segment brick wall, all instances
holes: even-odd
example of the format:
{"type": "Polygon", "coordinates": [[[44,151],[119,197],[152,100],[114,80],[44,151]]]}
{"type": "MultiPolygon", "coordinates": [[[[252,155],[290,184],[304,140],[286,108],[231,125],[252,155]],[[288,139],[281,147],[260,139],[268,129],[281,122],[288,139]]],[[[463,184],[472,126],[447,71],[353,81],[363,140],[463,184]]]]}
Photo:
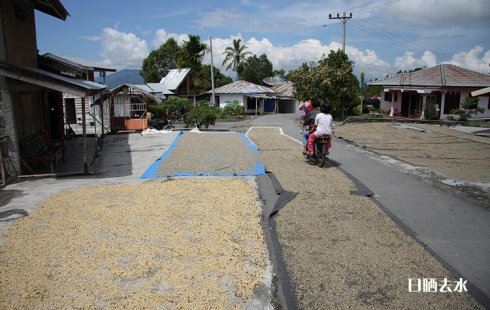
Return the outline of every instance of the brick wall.
{"type": "Polygon", "coordinates": [[[4,48],[6,55],[6,59],[7,63],[37,67],[37,47],[35,27],[34,7],[31,1],[27,0],[0,0],[0,8],[4,41],[4,48]]]}

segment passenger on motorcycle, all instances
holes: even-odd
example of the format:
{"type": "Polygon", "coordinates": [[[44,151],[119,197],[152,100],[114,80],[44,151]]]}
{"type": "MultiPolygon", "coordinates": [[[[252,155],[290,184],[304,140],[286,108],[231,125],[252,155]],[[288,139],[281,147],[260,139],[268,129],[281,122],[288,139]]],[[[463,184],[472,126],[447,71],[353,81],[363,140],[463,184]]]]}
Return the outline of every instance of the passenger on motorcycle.
{"type": "Polygon", "coordinates": [[[315,131],[309,135],[308,142],[308,151],[310,156],[313,155],[313,144],[317,138],[323,135],[329,135],[327,146],[329,150],[331,147],[331,143],[332,127],[333,119],[330,113],[331,109],[330,105],[326,103],[322,103],[320,107],[321,113],[318,113],[315,118],[315,124],[317,126],[315,131]]]}
{"type": "Polygon", "coordinates": [[[315,119],[317,114],[320,113],[320,102],[317,100],[312,100],[312,110],[306,113],[306,118],[305,116],[304,124],[308,129],[303,132],[302,135],[302,142],[304,147],[303,154],[307,154],[307,143],[310,133],[311,128],[315,123],[315,119]]]}

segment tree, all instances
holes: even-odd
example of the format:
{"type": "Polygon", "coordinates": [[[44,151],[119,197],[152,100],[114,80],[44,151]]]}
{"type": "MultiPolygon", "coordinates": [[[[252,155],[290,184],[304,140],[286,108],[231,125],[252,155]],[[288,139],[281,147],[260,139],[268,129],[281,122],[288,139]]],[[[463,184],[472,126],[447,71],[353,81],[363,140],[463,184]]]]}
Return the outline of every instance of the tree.
{"type": "Polygon", "coordinates": [[[284,79],[286,76],[285,70],[284,69],[280,69],[278,70],[274,70],[273,73],[274,76],[278,76],[284,79]]]}
{"type": "Polygon", "coordinates": [[[365,73],[363,72],[362,71],[360,75],[361,79],[361,88],[364,88],[365,86],[365,73]]]}
{"type": "MultiPolygon", "coordinates": [[[[207,91],[211,90],[211,66],[203,64],[199,72],[200,87],[199,88],[199,94],[205,93],[207,91]]],[[[214,72],[215,86],[216,88],[233,82],[231,78],[222,74],[218,68],[214,67],[214,72]]]]}
{"type": "Polygon", "coordinates": [[[349,113],[353,109],[353,105],[358,98],[359,83],[356,76],[352,73],[353,69],[353,63],[343,51],[339,50],[337,51],[331,51],[327,58],[322,58],[316,66],[313,62],[309,64],[304,63],[299,69],[291,73],[290,78],[294,83],[296,96],[298,100],[317,99],[321,99],[325,100],[332,105],[332,110],[334,114],[340,114],[343,120],[345,112],[349,113]]]}
{"type": "Polygon", "coordinates": [[[400,70],[395,74],[406,73],[410,73],[422,70],[426,68],[427,67],[416,67],[416,68],[409,70],[400,70]]]}
{"type": "Polygon", "coordinates": [[[240,80],[240,74],[243,69],[243,64],[245,61],[247,56],[252,53],[244,50],[248,48],[244,45],[241,45],[241,39],[233,39],[233,47],[227,47],[223,53],[225,55],[225,59],[223,61],[222,65],[228,64],[226,70],[232,69],[233,71],[237,72],[238,78],[240,80]]]}
{"type": "Polygon", "coordinates": [[[182,51],[182,56],[179,61],[179,68],[191,68],[191,70],[195,72],[200,70],[200,66],[206,50],[208,46],[204,43],[201,43],[199,35],[188,34],[189,40],[183,42],[182,51]]]}
{"type": "Polygon", "coordinates": [[[180,58],[182,54],[182,49],[173,38],[170,38],[156,50],[151,51],[149,55],[143,60],[142,69],[139,74],[145,79],[145,83],[158,82],[172,69],[175,69],[180,58]]]}
{"type": "Polygon", "coordinates": [[[269,77],[273,75],[273,66],[267,57],[266,54],[262,54],[259,58],[255,55],[246,59],[244,66],[245,68],[241,74],[241,78],[246,81],[254,83],[263,85],[263,78],[269,77]]]}

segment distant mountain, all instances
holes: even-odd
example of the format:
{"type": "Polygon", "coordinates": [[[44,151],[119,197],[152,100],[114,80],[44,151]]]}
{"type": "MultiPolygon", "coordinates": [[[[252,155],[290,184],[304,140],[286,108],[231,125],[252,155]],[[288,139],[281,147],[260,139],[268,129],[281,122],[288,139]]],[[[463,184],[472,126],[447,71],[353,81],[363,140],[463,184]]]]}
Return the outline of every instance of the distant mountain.
{"type": "MultiPolygon", "coordinates": [[[[139,74],[139,70],[124,69],[124,70],[119,71],[106,76],[106,83],[105,83],[108,87],[108,89],[114,88],[120,85],[125,84],[134,84],[138,85],[145,84],[143,77],[139,74]]],[[[97,77],[95,81],[102,83],[102,77],[97,77]]]]}

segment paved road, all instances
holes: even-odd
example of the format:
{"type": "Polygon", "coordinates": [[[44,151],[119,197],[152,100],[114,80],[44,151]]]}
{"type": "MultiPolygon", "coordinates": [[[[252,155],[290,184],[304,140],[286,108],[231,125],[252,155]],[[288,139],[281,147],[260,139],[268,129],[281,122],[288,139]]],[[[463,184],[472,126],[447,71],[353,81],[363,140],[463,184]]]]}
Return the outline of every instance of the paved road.
{"type": "MultiPolygon", "coordinates": [[[[407,174],[368,155],[364,152],[337,139],[334,143],[330,158],[339,163],[342,169],[349,173],[362,183],[375,194],[375,200],[381,204],[402,228],[431,250],[451,272],[461,275],[469,284],[469,290],[474,292],[488,307],[490,291],[490,213],[458,197],[454,197],[426,183],[420,178],[407,174]]],[[[296,115],[288,114],[263,116],[252,121],[251,126],[281,126],[285,134],[300,140],[300,134],[296,115]]],[[[438,276],[428,274],[422,276],[429,278],[438,276]]]]}

